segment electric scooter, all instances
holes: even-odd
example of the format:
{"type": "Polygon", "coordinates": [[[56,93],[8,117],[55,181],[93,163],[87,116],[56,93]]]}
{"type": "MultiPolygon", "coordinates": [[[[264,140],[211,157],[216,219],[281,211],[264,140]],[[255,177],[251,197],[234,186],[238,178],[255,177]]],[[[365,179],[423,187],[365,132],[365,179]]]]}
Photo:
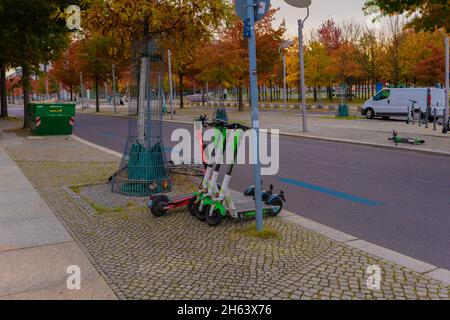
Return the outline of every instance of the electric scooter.
{"type": "MultiPolygon", "coordinates": [[[[274,186],[271,184],[269,188],[269,190],[262,190],[261,195],[262,193],[262,201],[265,202],[269,199],[269,197],[273,195],[274,186]]],[[[247,197],[253,197],[254,200],[255,198],[255,188],[254,186],[250,186],[244,191],[244,195],[247,197]]],[[[279,193],[281,194],[284,192],[282,191],[279,193]]]]}
{"type": "Polygon", "coordinates": [[[397,147],[399,143],[400,143],[416,145],[420,145],[425,144],[425,141],[421,139],[415,138],[403,138],[399,136],[397,131],[395,129],[393,132],[393,137],[388,139],[392,141],[396,144],[397,147]]]}
{"type": "MultiPolygon", "coordinates": [[[[148,203],[148,207],[154,216],[159,217],[163,216],[170,210],[185,207],[187,206],[189,211],[192,212],[194,211],[193,206],[198,195],[194,194],[189,194],[181,195],[171,199],[166,195],[159,194],[150,196],[148,203]]],[[[199,119],[195,119],[200,122],[201,120],[203,128],[207,127],[207,115],[201,115],[199,119]]],[[[204,174],[202,185],[209,180],[212,171],[207,169],[204,174]]],[[[202,142],[202,131],[200,127],[196,132],[198,136],[202,142]]]]}
{"type": "MultiPolygon", "coordinates": [[[[256,214],[255,205],[253,199],[242,194],[236,193],[233,195],[229,187],[234,166],[237,160],[238,150],[243,139],[243,132],[249,130],[248,127],[238,124],[229,125],[230,129],[238,130],[237,143],[235,139],[234,154],[234,163],[229,165],[220,190],[218,194],[213,194],[213,197],[205,198],[205,206],[203,211],[207,213],[206,218],[207,223],[211,226],[216,226],[220,224],[223,218],[228,216],[235,219],[250,219],[255,218],[256,214]]],[[[263,215],[276,216],[282,211],[283,205],[286,200],[283,192],[278,195],[271,193],[264,202],[263,211],[263,215]]]]}
{"type": "MultiPolygon", "coordinates": [[[[214,194],[218,193],[221,187],[218,183],[221,165],[219,160],[216,164],[216,149],[214,149],[212,153],[212,158],[208,166],[207,171],[205,178],[202,183],[202,187],[196,195],[197,197],[193,204],[191,214],[195,216],[198,220],[205,221],[207,212],[204,209],[205,199],[209,199],[214,194]]],[[[220,148],[221,150],[225,150],[225,144],[226,130],[228,123],[222,120],[217,119],[209,125],[216,128],[216,133],[214,141],[216,148],[220,148]]]]}

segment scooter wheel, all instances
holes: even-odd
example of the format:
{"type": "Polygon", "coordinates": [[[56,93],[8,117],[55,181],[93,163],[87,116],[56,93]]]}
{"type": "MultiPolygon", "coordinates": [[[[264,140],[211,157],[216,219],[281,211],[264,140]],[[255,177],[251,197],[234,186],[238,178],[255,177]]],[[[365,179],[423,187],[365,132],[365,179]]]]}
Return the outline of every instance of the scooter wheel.
{"type": "Polygon", "coordinates": [[[196,203],[197,199],[197,197],[193,197],[188,204],[188,209],[191,214],[191,215],[195,215],[199,205],[200,204],[196,203]]]}
{"type": "Polygon", "coordinates": [[[216,226],[220,224],[222,220],[222,216],[220,210],[216,209],[217,210],[214,210],[212,214],[207,214],[206,216],[206,220],[209,226],[216,226]]]}
{"type": "Polygon", "coordinates": [[[155,199],[154,199],[151,207],[151,211],[153,215],[157,217],[161,217],[165,215],[167,211],[168,210],[164,209],[168,204],[170,201],[168,197],[166,196],[160,196],[155,199]]]}
{"type": "Polygon", "coordinates": [[[198,210],[198,208],[195,213],[196,218],[201,221],[205,221],[207,216],[209,212],[211,207],[209,205],[205,205],[202,210],[198,210]]]}
{"type": "Polygon", "coordinates": [[[449,130],[449,126],[445,126],[442,131],[444,133],[442,134],[447,134],[449,130]]]}
{"type": "Polygon", "coordinates": [[[283,208],[283,203],[282,199],[278,198],[276,198],[270,202],[269,205],[275,207],[279,207],[279,209],[278,210],[272,209],[270,212],[269,216],[270,216],[274,217],[279,215],[281,212],[283,208]]]}

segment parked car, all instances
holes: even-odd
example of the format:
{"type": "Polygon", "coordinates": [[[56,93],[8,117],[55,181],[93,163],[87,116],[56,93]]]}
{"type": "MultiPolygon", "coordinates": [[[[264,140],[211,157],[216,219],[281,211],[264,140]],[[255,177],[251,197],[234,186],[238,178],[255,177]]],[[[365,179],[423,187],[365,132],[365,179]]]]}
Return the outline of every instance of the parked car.
{"type": "Polygon", "coordinates": [[[380,117],[387,119],[393,116],[406,117],[408,116],[408,110],[412,110],[416,113],[421,113],[422,118],[426,116],[428,104],[431,108],[431,112],[430,117],[432,117],[435,107],[437,112],[437,117],[443,117],[445,106],[445,93],[443,89],[433,88],[388,88],[380,91],[375,96],[364,103],[361,109],[361,113],[369,119],[380,117]]]}

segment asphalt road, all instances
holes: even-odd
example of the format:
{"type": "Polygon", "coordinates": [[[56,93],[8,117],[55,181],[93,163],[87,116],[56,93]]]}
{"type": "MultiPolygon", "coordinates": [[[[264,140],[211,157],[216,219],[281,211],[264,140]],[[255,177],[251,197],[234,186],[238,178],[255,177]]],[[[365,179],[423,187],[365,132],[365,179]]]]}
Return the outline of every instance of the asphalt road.
{"type": "MultiPolygon", "coordinates": [[[[450,269],[450,157],[430,155],[406,151],[384,149],[347,144],[288,137],[280,137],[280,171],[275,177],[264,177],[264,185],[274,184],[276,190],[285,190],[287,199],[286,209],[302,216],[365,240],[443,268],[450,269]]],[[[78,114],[76,119],[75,134],[87,140],[122,153],[127,134],[128,120],[123,118],[78,114]]],[[[252,181],[252,174],[249,166],[238,166],[233,173],[232,188],[243,191],[252,181]]],[[[169,123],[165,123],[164,136],[169,138],[172,130],[182,127],[192,129],[191,126],[169,123]]],[[[165,147],[174,145],[165,139],[165,147]]]]}

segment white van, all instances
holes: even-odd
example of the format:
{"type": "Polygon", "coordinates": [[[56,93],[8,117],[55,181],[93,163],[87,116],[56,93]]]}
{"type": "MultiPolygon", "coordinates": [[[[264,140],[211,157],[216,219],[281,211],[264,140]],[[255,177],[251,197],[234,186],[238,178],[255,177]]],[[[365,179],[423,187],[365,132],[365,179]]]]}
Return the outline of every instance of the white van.
{"type": "Polygon", "coordinates": [[[435,107],[436,109],[438,117],[443,117],[445,106],[445,92],[443,89],[433,88],[386,88],[377,93],[374,97],[365,102],[360,112],[369,119],[372,119],[376,117],[381,117],[385,119],[389,119],[389,117],[408,117],[408,110],[414,109],[414,112],[421,113],[422,117],[426,117],[427,108],[428,104],[431,108],[430,118],[432,118],[435,107]]]}

